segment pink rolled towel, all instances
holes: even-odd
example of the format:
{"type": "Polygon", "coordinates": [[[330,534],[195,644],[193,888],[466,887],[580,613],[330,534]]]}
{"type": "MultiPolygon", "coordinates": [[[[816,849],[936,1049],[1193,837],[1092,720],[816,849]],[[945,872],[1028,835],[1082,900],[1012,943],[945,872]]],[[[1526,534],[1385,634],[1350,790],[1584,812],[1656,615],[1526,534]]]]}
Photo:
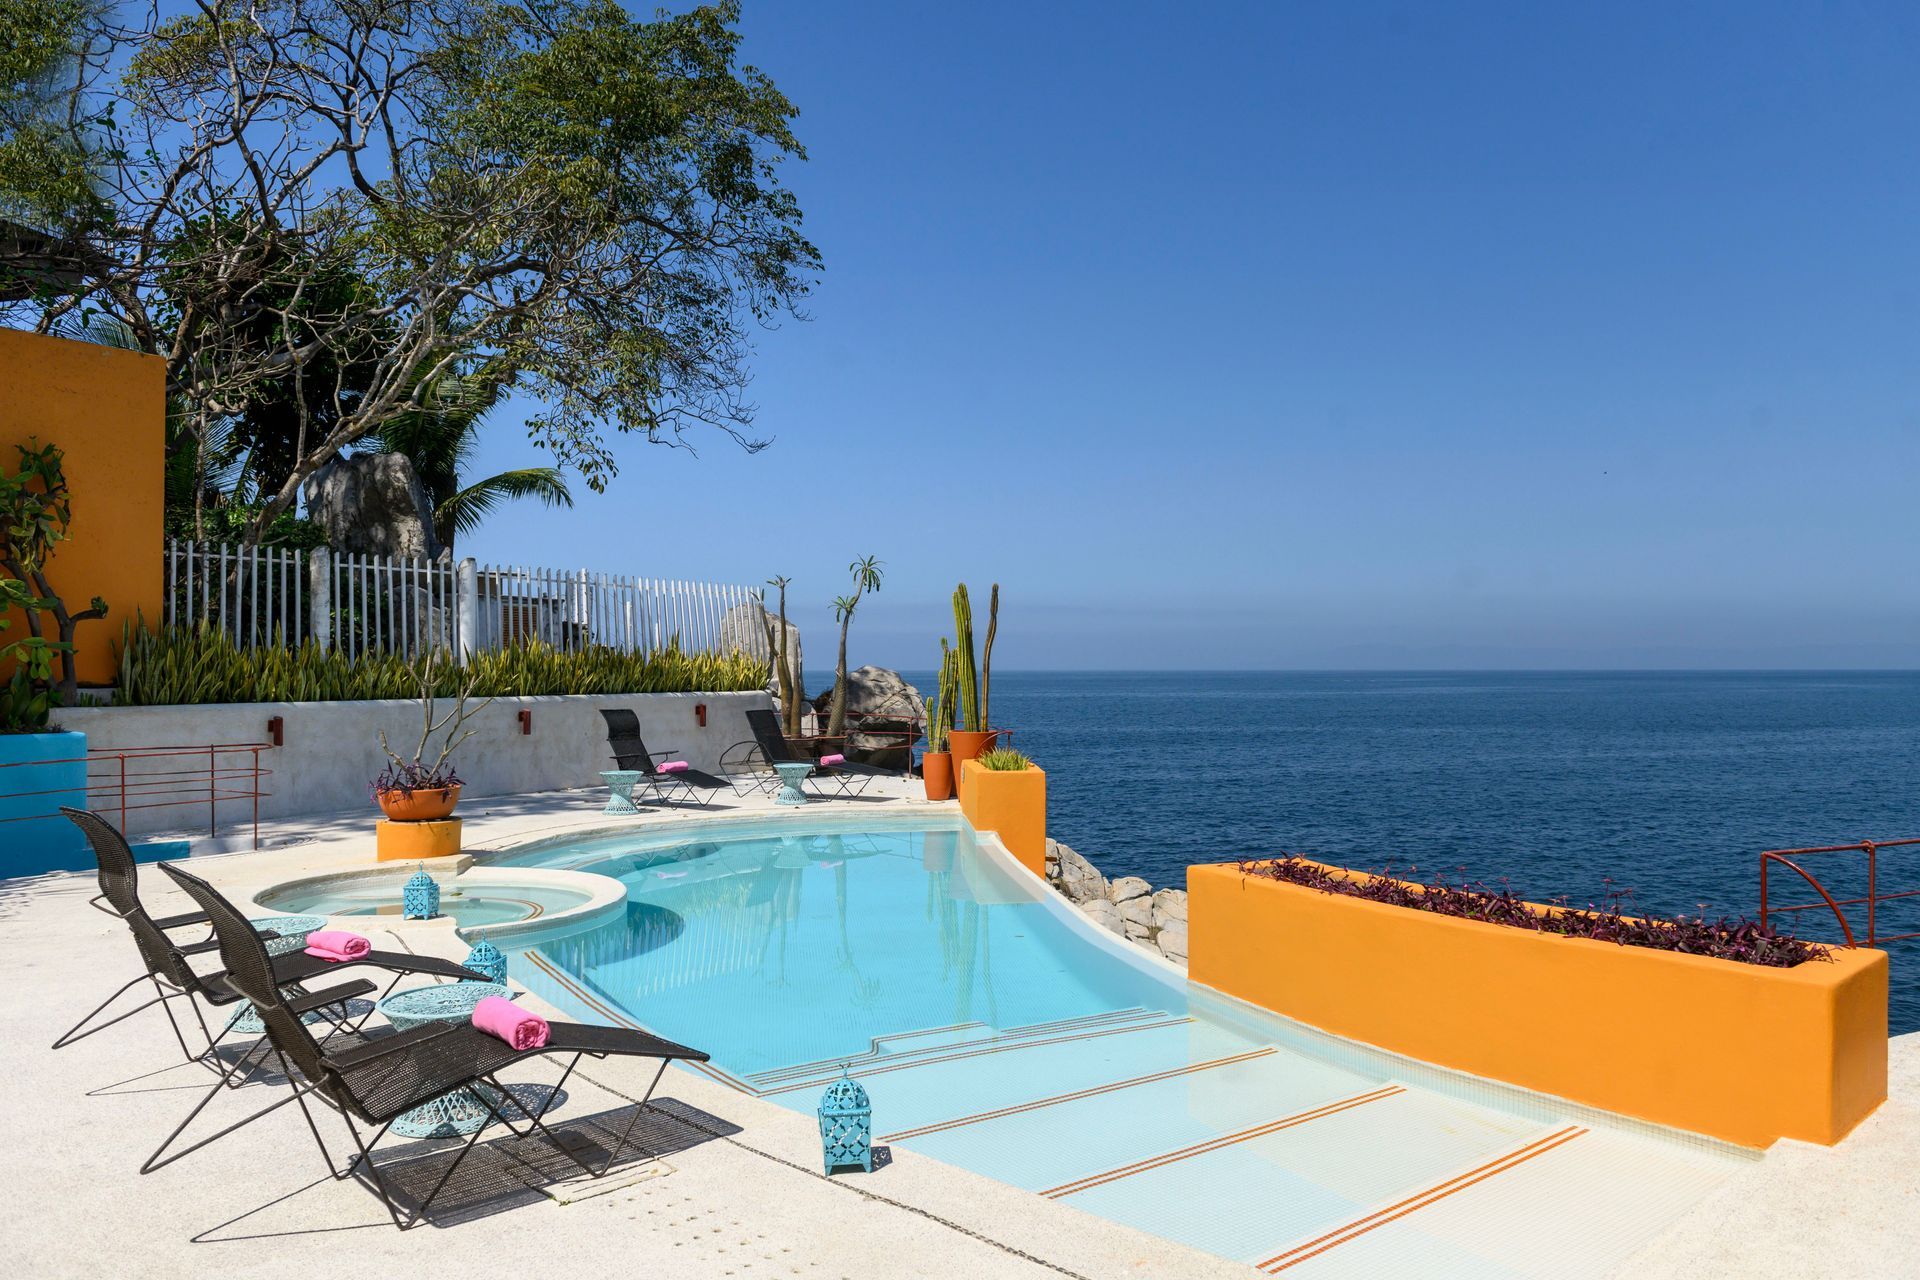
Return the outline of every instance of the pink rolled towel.
{"type": "Polygon", "coordinates": [[[320,930],[307,935],[305,950],[307,954],[333,962],[340,962],[361,959],[371,951],[371,943],[363,936],[346,930],[320,930]]]}
{"type": "Polygon", "coordinates": [[[675,773],[687,771],[690,767],[688,761],[676,760],[662,763],[657,766],[656,773],[675,773]]]}
{"type": "Polygon", "coordinates": [[[522,1009],[510,1000],[495,995],[479,1000],[472,1013],[472,1024],[478,1029],[502,1040],[518,1051],[538,1049],[546,1045],[550,1035],[550,1026],[544,1019],[522,1009]]]}
{"type": "Polygon", "coordinates": [[[845,762],[845,758],[843,754],[827,754],[819,757],[818,763],[823,766],[831,766],[843,764],[845,762]]]}

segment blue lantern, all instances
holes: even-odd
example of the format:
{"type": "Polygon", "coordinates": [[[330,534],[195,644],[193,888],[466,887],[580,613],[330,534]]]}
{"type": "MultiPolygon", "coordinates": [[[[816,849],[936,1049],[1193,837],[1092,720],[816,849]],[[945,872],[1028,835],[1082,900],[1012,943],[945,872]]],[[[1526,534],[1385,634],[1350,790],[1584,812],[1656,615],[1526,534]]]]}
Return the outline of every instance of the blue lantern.
{"type": "Polygon", "coordinates": [[[424,870],[425,865],[421,864],[415,874],[407,880],[403,888],[403,918],[408,919],[431,919],[439,915],[440,893],[438,885],[424,870]]]}
{"type": "Polygon", "coordinates": [[[857,1165],[867,1172],[872,1172],[871,1107],[867,1093],[859,1083],[851,1078],[847,1068],[843,1066],[843,1076],[826,1090],[817,1111],[822,1139],[825,1170],[830,1175],[838,1166],[857,1165]]]}
{"type": "Polygon", "coordinates": [[[505,984],[507,975],[507,960],[503,953],[489,941],[482,939],[469,953],[463,962],[463,967],[485,975],[491,983],[505,984]]]}

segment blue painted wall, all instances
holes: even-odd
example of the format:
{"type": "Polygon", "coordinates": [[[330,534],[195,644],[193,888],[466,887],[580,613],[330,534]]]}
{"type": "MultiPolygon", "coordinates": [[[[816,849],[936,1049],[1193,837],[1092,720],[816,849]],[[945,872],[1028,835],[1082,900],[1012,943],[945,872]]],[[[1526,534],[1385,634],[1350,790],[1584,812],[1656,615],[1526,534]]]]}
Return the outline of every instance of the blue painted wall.
{"type": "Polygon", "coordinates": [[[92,870],[94,862],[79,829],[58,813],[59,806],[87,806],[86,735],[77,731],[36,734],[0,734],[0,877],[30,876],[53,870],[92,870]]]}

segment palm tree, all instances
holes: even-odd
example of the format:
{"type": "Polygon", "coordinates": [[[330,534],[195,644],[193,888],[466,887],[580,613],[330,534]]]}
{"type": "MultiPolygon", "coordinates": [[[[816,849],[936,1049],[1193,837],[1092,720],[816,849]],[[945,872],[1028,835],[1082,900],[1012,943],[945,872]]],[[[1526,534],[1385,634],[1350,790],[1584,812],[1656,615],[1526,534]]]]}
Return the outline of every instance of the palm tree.
{"type": "Polygon", "coordinates": [[[506,501],[531,498],[553,508],[571,508],[574,500],[559,467],[514,468],[464,485],[461,478],[477,448],[480,428],[500,397],[502,387],[491,379],[477,383],[451,378],[443,380],[429,398],[429,407],[391,423],[377,437],[379,452],[403,454],[408,458],[432,500],[435,540],[450,550],[458,534],[474,532],[491,512],[506,501]]]}
{"type": "Polygon", "coordinates": [[[836,615],[840,628],[836,677],[831,706],[827,736],[836,737],[844,733],[848,676],[847,667],[847,643],[851,620],[862,595],[869,590],[876,592],[881,588],[882,575],[880,563],[872,555],[853,562],[848,568],[856,583],[853,595],[839,597],[834,601],[836,615]]]}

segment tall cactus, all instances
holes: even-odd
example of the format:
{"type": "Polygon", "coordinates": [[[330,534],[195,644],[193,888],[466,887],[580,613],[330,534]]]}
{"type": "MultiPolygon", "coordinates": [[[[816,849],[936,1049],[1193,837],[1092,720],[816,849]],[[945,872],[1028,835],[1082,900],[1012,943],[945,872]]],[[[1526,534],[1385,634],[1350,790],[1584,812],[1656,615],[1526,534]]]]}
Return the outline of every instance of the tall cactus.
{"type": "Polygon", "coordinates": [[[978,675],[973,634],[970,601],[967,585],[961,583],[952,597],[956,626],[956,652],[959,680],[959,727],[968,731],[978,731],[984,728],[977,685],[978,675]]]}
{"type": "Polygon", "coordinates": [[[934,752],[946,751],[957,702],[959,681],[958,670],[958,656],[943,636],[942,643],[942,654],[937,691],[928,708],[928,750],[934,752]]]}
{"type": "Polygon", "coordinates": [[[997,617],[999,588],[996,582],[991,588],[989,618],[982,657],[980,703],[980,729],[985,730],[991,728],[990,708],[990,679],[991,659],[997,623],[997,617]]]}

